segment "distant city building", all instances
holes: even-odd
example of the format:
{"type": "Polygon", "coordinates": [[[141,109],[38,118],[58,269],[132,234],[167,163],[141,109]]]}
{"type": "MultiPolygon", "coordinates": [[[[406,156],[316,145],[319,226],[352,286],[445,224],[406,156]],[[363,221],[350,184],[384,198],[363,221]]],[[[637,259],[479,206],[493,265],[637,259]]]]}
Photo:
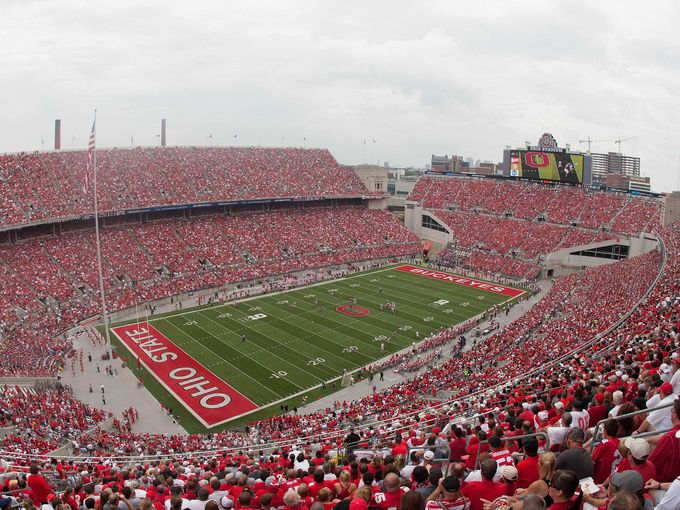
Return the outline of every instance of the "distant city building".
{"type": "Polygon", "coordinates": [[[486,176],[497,175],[502,175],[502,163],[481,162],[476,166],[470,164],[469,162],[465,161],[462,166],[460,173],[472,175],[482,175],[486,176]]]}
{"type": "Polygon", "coordinates": [[[448,155],[440,156],[432,155],[430,173],[451,173],[460,172],[463,166],[463,157],[454,155],[450,157],[448,155]]]}
{"type": "Polygon", "coordinates": [[[607,174],[616,174],[636,177],[640,177],[640,158],[624,155],[614,152],[610,152],[606,154],[600,153],[591,153],[592,161],[592,169],[593,183],[606,184],[607,174]]]}
{"type": "Polygon", "coordinates": [[[651,192],[650,177],[644,177],[623,175],[616,173],[607,173],[605,183],[607,187],[629,191],[651,192]]]}
{"type": "Polygon", "coordinates": [[[357,165],[354,169],[355,172],[369,191],[381,193],[387,193],[388,169],[377,165],[370,165],[367,164],[363,165],[357,165]]]}

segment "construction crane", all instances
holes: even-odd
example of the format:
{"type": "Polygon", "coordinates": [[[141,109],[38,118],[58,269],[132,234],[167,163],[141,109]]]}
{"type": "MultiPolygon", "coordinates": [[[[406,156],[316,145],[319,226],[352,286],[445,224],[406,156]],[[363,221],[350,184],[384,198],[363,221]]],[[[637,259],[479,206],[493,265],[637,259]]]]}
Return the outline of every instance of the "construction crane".
{"type": "Polygon", "coordinates": [[[591,143],[594,142],[611,142],[615,140],[594,140],[590,138],[590,136],[587,137],[587,138],[583,140],[579,140],[579,143],[586,143],[587,141],[588,147],[588,151],[590,154],[591,150],[591,143]]]}
{"type": "Polygon", "coordinates": [[[618,145],[618,153],[621,154],[621,142],[631,140],[636,138],[636,136],[630,137],[629,138],[607,139],[593,140],[589,136],[583,140],[579,140],[579,143],[588,143],[588,152],[591,153],[591,143],[594,142],[598,143],[603,142],[601,143],[608,142],[612,142],[618,145]]]}
{"type": "Polygon", "coordinates": [[[614,143],[618,144],[618,152],[620,156],[621,154],[621,142],[622,142],[634,139],[637,137],[635,136],[627,138],[622,139],[620,138],[614,140],[614,143]]]}

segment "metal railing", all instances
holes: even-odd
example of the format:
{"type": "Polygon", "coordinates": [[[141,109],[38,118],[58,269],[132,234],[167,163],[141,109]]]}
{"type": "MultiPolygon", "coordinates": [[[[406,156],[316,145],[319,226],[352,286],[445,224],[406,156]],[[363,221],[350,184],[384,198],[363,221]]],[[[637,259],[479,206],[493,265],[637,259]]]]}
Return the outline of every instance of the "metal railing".
{"type": "MultiPolygon", "coordinates": [[[[671,402],[666,404],[647,409],[636,411],[613,417],[609,417],[598,421],[594,428],[593,434],[593,438],[597,438],[601,428],[605,422],[611,419],[618,421],[622,419],[649,413],[655,411],[665,409],[673,406],[676,402],[671,402]]],[[[628,437],[636,437],[641,438],[659,435],[672,430],[668,428],[658,431],[651,431],[634,435],[636,436],[625,436],[618,439],[624,439],[628,437]]],[[[591,444],[590,449],[590,453],[592,453],[596,445],[600,443],[600,440],[594,439],[591,444]]]]}
{"type": "MultiPolygon", "coordinates": [[[[4,457],[18,459],[36,459],[45,460],[52,458],[76,459],[81,461],[116,460],[131,462],[138,462],[144,459],[156,460],[163,459],[171,459],[183,454],[213,456],[219,453],[243,450],[247,451],[272,450],[289,444],[296,440],[281,440],[259,445],[223,446],[208,450],[160,455],[124,456],[107,455],[95,457],[36,455],[32,454],[16,454],[12,452],[0,451],[4,457]]],[[[654,280],[643,296],[615,323],[577,348],[533,370],[529,370],[520,376],[511,380],[515,383],[543,372],[561,362],[589,348],[595,343],[603,339],[627,320],[634,311],[645,302],[663,274],[665,269],[667,260],[665,245],[662,238],[657,236],[662,255],[662,263],[654,280]]],[[[323,439],[343,435],[343,430],[330,432],[324,432],[307,436],[323,439]]],[[[508,380],[493,387],[475,391],[467,394],[467,398],[489,392],[506,385],[508,380]]],[[[366,421],[360,425],[362,429],[372,426],[377,427],[387,422],[387,420],[366,421]]],[[[431,405],[430,409],[437,409],[460,399],[452,399],[437,405],[431,405]]],[[[404,413],[403,417],[417,414],[419,411],[404,413]]],[[[344,431],[348,431],[349,425],[344,431]]]]}

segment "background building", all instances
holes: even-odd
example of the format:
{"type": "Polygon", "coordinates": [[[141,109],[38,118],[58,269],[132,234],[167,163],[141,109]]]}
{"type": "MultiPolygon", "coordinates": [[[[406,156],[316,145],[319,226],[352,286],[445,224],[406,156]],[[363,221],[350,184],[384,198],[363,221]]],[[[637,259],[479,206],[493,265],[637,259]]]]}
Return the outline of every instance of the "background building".
{"type": "Polygon", "coordinates": [[[650,178],[646,177],[623,175],[615,173],[608,173],[605,182],[607,188],[614,188],[628,191],[649,192],[651,191],[650,178]]]}
{"type": "Polygon", "coordinates": [[[628,156],[615,152],[610,152],[606,154],[602,153],[591,153],[593,184],[606,184],[607,174],[615,174],[636,177],[640,177],[640,158],[636,157],[628,156]]]}

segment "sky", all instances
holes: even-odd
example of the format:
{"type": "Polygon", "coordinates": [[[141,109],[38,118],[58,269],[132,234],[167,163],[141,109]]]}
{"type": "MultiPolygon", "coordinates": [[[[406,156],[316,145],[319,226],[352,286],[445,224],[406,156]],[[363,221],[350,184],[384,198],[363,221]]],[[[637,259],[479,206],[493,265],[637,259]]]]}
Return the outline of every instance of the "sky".
{"type": "Polygon", "coordinates": [[[553,133],[559,145],[586,151],[587,144],[578,142],[591,136],[593,152],[618,151],[615,139],[633,138],[621,143],[622,153],[641,157],[641,173],[651,177],[653,191],[669,192],[680,187],[680,146],[677,142],[680,80],[680,3],[672,0],[640,1],[447,0],[443,1],[213,0],[184,1],[166,0],[0,0],[0,52],[1,86],[0,153],[53,148],[54,118],[62,119],[62,149],[85,148],[96,108],[98,147],[159,145],[160,119],[167,118],[168,145],[211,145],[324,147],[342,164],[389,162],[392,167],[423,167],[434,153],[501,162],[503,148],[535,144],[543,132],[553,133]]]}

